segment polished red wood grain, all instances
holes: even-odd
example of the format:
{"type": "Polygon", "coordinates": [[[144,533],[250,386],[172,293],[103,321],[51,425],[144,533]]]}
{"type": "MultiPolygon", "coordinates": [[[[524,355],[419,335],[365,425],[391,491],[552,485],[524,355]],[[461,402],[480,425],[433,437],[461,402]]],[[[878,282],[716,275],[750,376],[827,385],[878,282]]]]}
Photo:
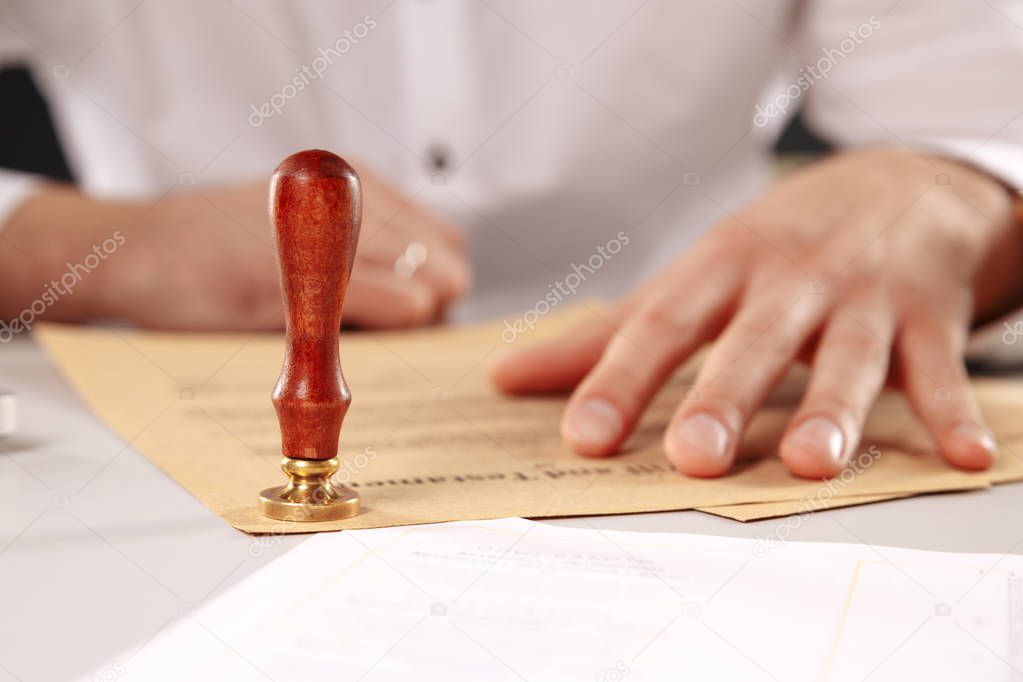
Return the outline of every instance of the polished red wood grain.
{"type": "Polygon", "coordinates": [[[283,367],[272,397],[282,433],[282,451],[285,456],[300,459],[329,459],[337,454],[341,426],[352,398],[340,368],[339,339],[342,308],[354,260],[361,221],[361,184],[355,170],[340,157],[322,150],[306,150],[289,156],[278,166],[272,178],[270,192],[270,215],[275,231],[282,288],[286,309],[286,351],[283,367]]]}

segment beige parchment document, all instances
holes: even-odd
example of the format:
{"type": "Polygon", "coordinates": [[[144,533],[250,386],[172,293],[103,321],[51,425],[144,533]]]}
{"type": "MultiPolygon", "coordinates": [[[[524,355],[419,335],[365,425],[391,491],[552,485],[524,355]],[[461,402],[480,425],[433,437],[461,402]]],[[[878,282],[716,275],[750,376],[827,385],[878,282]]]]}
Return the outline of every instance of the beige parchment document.
{"type": "MultiPolygon", "coordinates": [[[[1019,401],[1023,388],[1018,382],[988,379],[973,382],[986,414],[993,417],[998,424],[995,430],[998,435],[1002,461],[988,473],[990,484],[1005,483],[1023,479],[1023,426],[1015,427],[1017,421],[1023,422],[1023,413],[1018,411],[1023,408],[1019,401]]],[[[921,490],[916,492],[869,495],[849,495],[830,497],[821,494],[823,488],[813,495],[797,500],[702,507],[700,511],[744,522],[759,520],[906,498],[921,494],[952,491],[929,491],[921,490]]]]}
{"type": "MultiPolygon", "coordinates": [[[[858,472],[823,494],[825,483],[793,478],[774,456],[777,439],[801,391],[802,376],[790,375],[753,422],[734,473],[718,480],[693,480],[674,472],[664,459],[659,439],[675,405],[683,399],[693,371],[687,367],[659,396],[621,455],[599,460],[578,457],[561,445],[558,428],[564,395],[509,399],[496,393],[486,381],[485,364],[490,355],[506,346],[502,324],[399,333],[344,332],[341,341],[342,364],[354,398],[342,431],[340,479],[361,492],[364,512],[351,520],[303,524],[261,518],[256,503],[259,490],[282,482],[278,427],[269,396],[284,356],[281,334],[178,334],[41,324],[36,336],[83,398],[112,429],[233,526],[251,533],[285,533],[517,516],[540,517],[626,513],[800,501],[982,488],[995,481],[1023,478],[1023,442],[1023,386],[1014,383],[978,384],[987,416],[1003,446],[1004,455],[993,472],[967,473],[946,466],[899,396],[884,395],[869,421],[858,472]]],[[[515,344],[558,332],[581,315],[600,315],[585,309],[573,315],[551,315],[515,344]]]]}
{"type": "Polygon", "coordinates": [[[848,495],[841,497],[834,497],[826,501],[811,498],[803,500],[790,500],[775,502],[750,503],[734,505],[724,505],[696,508],[699,511],[734,520],[745,522],[761,520],[855,506],[911,497],[922,493],[893,493],[891,494],[865,495],[848,495]]]}

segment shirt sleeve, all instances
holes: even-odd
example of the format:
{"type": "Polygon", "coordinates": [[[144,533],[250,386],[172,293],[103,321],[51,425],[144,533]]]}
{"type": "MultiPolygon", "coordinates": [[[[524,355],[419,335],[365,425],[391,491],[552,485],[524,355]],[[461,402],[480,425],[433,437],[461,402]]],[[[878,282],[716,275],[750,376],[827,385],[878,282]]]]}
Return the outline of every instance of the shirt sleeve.
{"type": "Polygon", "coordinates": [[[44,181],[39,176],[0,169],[0,232],[4,229],[8,219],[21,204],[35,193],[44,181]]]}
{"type": "Polygon", "coordinates": [[[1023,3],[1018,0],[866,0],[812,0],[804,6],[793,46],[803,62],[790,93],[805,92],[805,117],[809,126],[829,141],[841,146],[898,145],[951,157],[987,171],[1017,190],[1023,188],[1023,83],[1023,3]]]}

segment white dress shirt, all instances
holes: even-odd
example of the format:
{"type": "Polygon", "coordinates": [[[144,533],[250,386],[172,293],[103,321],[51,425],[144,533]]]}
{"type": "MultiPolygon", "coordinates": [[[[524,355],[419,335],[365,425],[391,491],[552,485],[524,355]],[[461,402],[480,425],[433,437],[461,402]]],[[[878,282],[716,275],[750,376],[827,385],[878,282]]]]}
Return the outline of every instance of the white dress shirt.
{"type": "MultiPolygon", "coordinates": [[[[279,160],[300,148],[321,147],[365,163],[468,231],[478,287],[457,312],[462,319],[533,309],[568,279],[577,285],[558,298],[617,295],[671,260],[707,228],[762,190],[768,177],[769,151],[788,117],[802,105],[815,131],[839,146],[904,145],[966,159],[1018,188],[1023,185],[1023,8],[1021,0],[658,0],[412,0],[275,2],[271,0],[126,0],[40,2],[0,0],[0,60],[27,62],[52,108],[60,137],[82,190],[98,197],[159,197],[170,191],[268,177],[279,160]]],[[[35,186],[26,176],[0,171],[0,223],[35,186]]]]}

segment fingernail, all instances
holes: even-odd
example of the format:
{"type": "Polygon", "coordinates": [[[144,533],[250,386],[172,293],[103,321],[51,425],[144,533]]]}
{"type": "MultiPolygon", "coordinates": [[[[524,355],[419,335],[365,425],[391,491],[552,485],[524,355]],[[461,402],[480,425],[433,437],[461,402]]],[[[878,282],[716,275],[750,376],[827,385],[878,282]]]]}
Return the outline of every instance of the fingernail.
{"type": "Polygon", "coordinates": [[[813,417],[805,421],[792,432],[786,439],[786,446],[793,447],[815,454],[819,453],[824,454],[837,464],[844,464],[844,450],[845,438],[843,433],[836,423],[829,419],[821,417],[813,417]]]}
{"type": "Polygon", "coordinates": [[[957,425],[953,432],[957,438],[973,443],[988,453],[993,460],[997,453],[997,443],[992,433],[979,425],[971,421],[964,421],[957,425]]]}
{"type": "Polygon", "coordinates": [[[589,398],[580,403],[569,415],[566,426],[569,438],[574,444],[586,447],[600,447],[605,446],[619,437],[623,428],[623,419],[618,409],[606,400],[599,398],[589,398]]]}
{"type": "Polygon", "coordinates": [[[717,462],[727,459],[730,436],[728,429],[717,419],[706,413],[699,413],[687,418],[677,426],[674,432],[674,449],[676,453],[684,453],[688,457],[694,457],[717,462]]]}

